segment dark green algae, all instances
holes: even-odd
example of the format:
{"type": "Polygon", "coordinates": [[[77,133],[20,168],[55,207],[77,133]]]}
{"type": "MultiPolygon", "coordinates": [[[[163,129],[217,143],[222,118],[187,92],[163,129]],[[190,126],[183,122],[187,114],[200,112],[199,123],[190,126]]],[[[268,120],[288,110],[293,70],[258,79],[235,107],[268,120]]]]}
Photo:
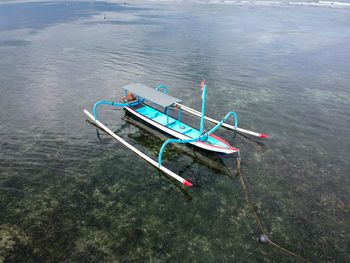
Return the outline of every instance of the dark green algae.
{"type": "MultiPolygon", "coordinates": [[[[212,90],[208,94],[208,115],[218,117],[232,109],[237,110],[243,128],[272,133],[264,146],[237,136],[232,143],[242,151],[242,171],[267,234],[275,242],[316,262],[347,262],[349,258],[349,158],[348,136],[349,88],[349,23],[347,10],[302,7],[294,8],[266,7],[170,6],[156,6],[132,9],[131,5],[122,6],[99,3],[97,11],[84,11],[78,6],[77,13],[71,12],[53,16],[54,5],[41,9],[45,16],[37,16],[36,3],[30,12],[23,12],[16,16],[7,33],[1,35],[1,130],[0,173],[0,258],[6,262],[259,262],[296,262],[276,249],[258,243],[259,232],[250,209],[246,204],[238,179],[232,173],[229,177],[223,169],[215,169],[200,157],[196,158],[193,148],[185,147],[191,154],[187,155],[175,147],[169,147],[165,153],[165,165],[186,178],[199,177],[200,187],[187,189],[170,180],[103,133],[100,140],[95,137],[95,128],[85,122],[80,108],[91,107],[96,100],[122,94],[116,88],[137,80],[153,86],[162,80],[171,87],[171,94],[183,98],[188,106],[200,109],[200,98],[192,87],[197,87],[200,79],[205,77],[212,90]],[[119,22],[118,12],[125,9],[137,21],[119,22]],[[156,16],[156,21],[137,20],[141,12],[156,16]],[[102,10],[108,12],[106,19],[118,21],[113,23],[103,21],[102,10]],[[86,20],[90,15],[96,15],[96,24],[86,20]]],[[[115,111],[103,112],[103,122],[155,159],[163,139],[153,139],[153,135],[120,120],[123,115],[115,111]]],[[[213,164],[223,167],[223,163],[210,155],[204,155],[213,164]]],[[[232,160],[224,160],[225,166],[233,167],[232,160]]],[[[14,18],[11,12],[6,12],[6,17],[14,18]]],[[[70,8],[63,3],[59,10],[70,8]]]]}
{"type": "MultiPolygon", "coordinates": [[[[249,210],[245,209],[243,200],[240,195],[239,184],[232,185],[237,192],[231,196],[239,199],[224,198],[217,194],[215,187],[224,188],[228,191],[226,184],[236,180],[208,168],[203,161],[199,162],[191,160],[192,156],[182,156],[184,150],[194,152],[192,148],[178,149],[171,147],[164,156],[166,164],[175,166],[176,160],[187,163],[186,174],[194,174],[201,173],[201,187],[193,191],[184,188],[150,167],[144,167],[140,159],[128,153],[123,157],[113,154],[114,141],[109,139],[104,133],[100,132],[101,144],[108,142],[107,149],[97,154],[90,160],[73,164],[57,169],[55,162],[48,165],[47,169],[37,169],[37,181],[28,181],[18,175],[15,171],[2,178],[1,202],[1,211],[0,220],[7,223],[1,225],[1,259],[6,262],[24,261],[28,262],[49,261],[92,262],[121,261],[125,262],[154,261],[182,261],[178,258],[197,261],[204,255],[207,261],[213,261],[217,258],[216,251],[226,251],[222,260],[230,260],[241,255],[227,253],[237,245],[232,239],[240,239],[235,230],[252,226],[249,222],[249,210]],[[216,237],[217,233],[230,238],[222,246],[222,240],[216,237]],[[204,219],[198,213],[204,209],[212,212],[204,219]],[[232,213],[236,219],[227,222],[227,213],[232,213]],[[119,161],[130,164],[130,166],[118,166],[119,161]],[[92,173],[79,173],[81,169],[88,169],[92,173]],[[211,201],[207,203],[201,203],[201,197],[211,201]],[[221,179],[225,177],[229,178],[224,183],[221,179]],[[237,206],[244,210],[236,210],[237,206]]],[[[138,146],[152,154],[156,154],[162,142],[145,130],[140,130],[134,126],[124,125],[119,131],[127,130],[129,139],[134,143],[144,142],[138,146]]],[[[208,155],[208,160],[222,165],[216,157],[208,155]]],[[[87,128],[95,129],[88,124],[87,128]]]]}
{"type": "MultiPolygon", "coordinates": [[[[257,240],[260,233],[250,209],[247,205],[238,179],[234,175],[233,169],[224,173],[213,170],[203,162],[191,161],[192,156],[182,155],[184,149],[169,148],[165,155],[165,163],[180,171],[179,162],[187,164],[186,175],[200,174],[200,187],[188,190],[150,167],[144,166],[139,158],[127,153],[123,156],[115,156],[113,149],[116,143],[100,131],[101,142],[108,149],[95,154],[91,160],[74,164],[73,167],[51,170],[50,177],[40,176],[40,169],[37,182],[27,180],[14,174],[9,174],[1,180],[1,211],[0,220],[7,223],[1,225],[1,260],[5,262],[36,262],[40,261],[71,262],[174,262],[185,261],[208,262],[257,261],[268,262],[272,259],[285,262],[294,262],[293,259],[267,245],[260,245],[257,240]],[[80,173],[79,169],[88,169],[90,174],[80,173]],[[130,166],[118,166],[119,161],[130,164],[130,166]],[[205,218],[202,217],[204,211],[208,211],[205,218]]],[[[321,238],[325,235],[318,226],[317,217],[309,207],[300,207],[297,201],[287,197],[295,193],[284,192],[280,199],[272,201],[278,194],[269,192],[273,189],[278,189],[284,180],[270,180],[269,173],[275,168],[263,162],[255,167],[247,167],[249,159],[243,159],[242,168],[243,175],[248,171],[255,173],[254,178],[250,176],[245,177],[254,198],[256,208],[271,239],[276,242],[282,241],[288,248],[312,259],[318,257],[310,251],[307,240],[317,240],[315,246],[326,246],[329,240],[321,238]],[[267,180],[270,184],[260,184],[267,180]]],[[[156,155],[162,141],[140,127],[126,124],[119,130],[122,134],[127,131],[128,139],[152,155],[156,155]]],[[[326,196],[317,202],[320,211],[334,207],[334,212],[345,211],[343,206],[326,196]]],[[[273,163],[275,158],[266,149],[240,137],[236,137],[236,141],[244,143],[247,148],[252,148],[270,158],[269,162],[273,163]]],[[[223,159],[224,163],[209,154],[207,159],[234,169],[235,159],[223,159]]],[[[343,256],[336,249],[325,251],[327,262],[343,256]]],[[[296,190],[304,198],[308,198],[301,184],[296,190]]],[[[88,122],[87,128],[94,129],[88,122]]],[[[191,152],[192,148],[184,148],[191,152]]],[[[345,244],[338,244],[340,248],[345,244]]]]}

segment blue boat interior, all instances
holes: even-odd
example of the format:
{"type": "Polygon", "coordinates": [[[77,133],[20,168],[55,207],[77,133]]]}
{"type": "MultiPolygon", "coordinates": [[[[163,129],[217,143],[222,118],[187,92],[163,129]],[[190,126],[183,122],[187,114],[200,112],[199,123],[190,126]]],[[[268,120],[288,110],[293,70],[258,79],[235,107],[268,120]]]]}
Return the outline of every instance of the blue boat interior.
{"type": "MultiPolygon", "coordinates": [[[[200,131],[172,117],[153,108],[146,105],[142,107],[135,110],[142,115],[168,128],[175,131],[187,136],[191,138],[196,138],[200,136],[200,131]]],[[[207,143],[216,146],[225,148],[229,148],[229,146],[217,139],[212,137],[213,136],[209,136],[207,141],[204,143],[207,143]]]]}

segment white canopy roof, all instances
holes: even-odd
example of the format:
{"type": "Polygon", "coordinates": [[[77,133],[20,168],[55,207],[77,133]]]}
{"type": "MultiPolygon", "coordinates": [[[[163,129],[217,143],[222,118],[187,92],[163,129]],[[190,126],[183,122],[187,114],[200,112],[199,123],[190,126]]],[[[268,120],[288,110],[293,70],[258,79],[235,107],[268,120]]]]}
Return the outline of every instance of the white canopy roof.
{"type": "Polygon", "coordinates": [[[124,89],[136,95],[163,107],[167,107],[177,102],[178,103],[183,101],[181,100],[173,97],[162,92],[158,91],[143,84],[139,83],[133,83],[135,84],[130,84],[123,87],[123,89],[124,89]]]}

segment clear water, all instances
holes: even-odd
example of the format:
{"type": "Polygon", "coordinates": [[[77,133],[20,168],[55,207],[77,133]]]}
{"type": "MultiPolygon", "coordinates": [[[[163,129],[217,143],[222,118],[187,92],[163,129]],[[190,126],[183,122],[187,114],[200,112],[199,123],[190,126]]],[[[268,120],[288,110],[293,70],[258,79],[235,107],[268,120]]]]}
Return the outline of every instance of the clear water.
{"type": "MultiPolygon", "coordinates": [[[[350,233],[349,220],[350,190],[349,186],[350,128],[350,9],[308,6],[266,5],[124,4],[89,1],[77,2],[4,3],[0,5],[0,235],[0,261],[16,262],[63,261],[88,262],[104,261],[147,262],[295,262],[291,258],[270,246],[258,244],[259,230],[247,205],[238,178],[227,173],[223,161],[209,153],[196,151],[190,147],[174,147],[166,152],[165,165],[184,177],[199,180],[200,187],[186,189],[172,181],[103,133],[97,138],[95,129],[81,112],[84,107],[91,109],[95,101],[102,99],[115,99],[121,95],[120,86],[139,81],[152,87],[160,83],[170,86],[171,94],[184,100],[187,106],[200,109],[199,82],[205,77],[208,87],[207,115],[220,118],[233,109],[239,115],[239,127],[269,133],[271,138],[261,143],[225,132],[218,132],[242,151],[242,170],[267,233],[272,240],[316,262],[345,262],[349,260],[350,233]]],[[[123,111],[104,107],[100,112],[102,121],[135,146],[155,158],[162,143],[167,137],[126,117],[123,111]]],[[[190,125],[198,125],[198,119],[189,118],[190,125]]]]}

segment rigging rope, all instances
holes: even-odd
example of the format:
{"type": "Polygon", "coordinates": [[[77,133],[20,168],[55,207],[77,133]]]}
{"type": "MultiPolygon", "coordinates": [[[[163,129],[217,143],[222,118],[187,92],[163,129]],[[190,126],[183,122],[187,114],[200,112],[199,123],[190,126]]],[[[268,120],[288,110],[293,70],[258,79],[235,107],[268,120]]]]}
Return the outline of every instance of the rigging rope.
{"type": "Polygon", "coordinates": [[[246,185],[242,174],[240,169],[241,157],[239,152],[238,151],[237,161],[236,174],[239,178],[243,189],[244,191],[246,201],[250,207],[255,218],[257,224],[262,234],[262,235],[265,239],[264,241],[268,242],[268,243],[276,248],[281,250],[285,253],[303,262],[311,263],[311,261],[307,259],[306,259],[300,255],[293,252],[277,244],[268,238],[264,229],[262,226],[260,219],[253,204],[253,202],[250,194],[246,185]]]}

